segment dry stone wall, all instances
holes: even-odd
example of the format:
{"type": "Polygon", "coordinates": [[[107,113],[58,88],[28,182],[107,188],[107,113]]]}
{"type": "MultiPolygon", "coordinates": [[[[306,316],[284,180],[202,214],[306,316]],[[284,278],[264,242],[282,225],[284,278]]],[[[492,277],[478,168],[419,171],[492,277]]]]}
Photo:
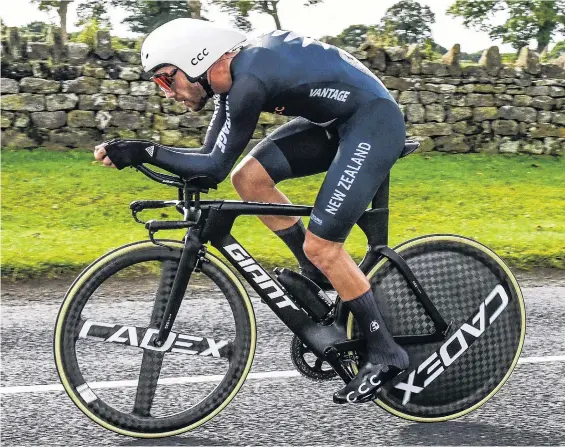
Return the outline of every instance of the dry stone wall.
{"type": "MultiPolygon", "coordinates": [[[[155,84],[142,73],[138,52],[112,49],[110,35],[106,32],[98,32],[94,50],[84,44],[70,43],[64,46],[55,38],[54,43],[24,42],[18,36],[17,29],[10,28],[8,40],[3,41],[3,56],[1,87],[1,109],[2,146],[10,148],[33,148],[41,146],[57,149],[76,148],[91,150],[95,144],[112,137],[150,139],[168,145],[197,147],[202,144],[213,109],[212,101],[200,113],[188,113],[184,105],[165,98],[155,84]]],[[[401,106],[406,118],[407,133],[422,142],[421,151],[512,153],[523,152],[538,154],[562,155],[565,151],[565,64],[561,60],[541,65],[537,54],[524,47],[517,63],[511,66],[503,65],[496,46],[485,51],[479,66],[460,66],[458,44],[439,62],[425,61],[418,47],[381,49],[367,42],[361,48],[349,50],[379,77],[401,106]]],[[[257,142],[288,119],[281,116],[263,113],[249,146],[257,142]]]]}
{"type": "Polygon", "coordinates": [[[440,63],[424,60],[418,47],[381,49],[366,42],[355,55],[377,74],[399,103],[405,115],[408,135],[422,141],[422,151],[512,153],[523,152],[535,154],[561,155],[565,153],[565,65],[562,60],[541,65],[538,55],[527,48],[521,50],[517,63],[511,66],[504,65],[497,47],[492,47],[485,51],[478,66],[460,66],[460,45],[454,46],[440,63]]]}

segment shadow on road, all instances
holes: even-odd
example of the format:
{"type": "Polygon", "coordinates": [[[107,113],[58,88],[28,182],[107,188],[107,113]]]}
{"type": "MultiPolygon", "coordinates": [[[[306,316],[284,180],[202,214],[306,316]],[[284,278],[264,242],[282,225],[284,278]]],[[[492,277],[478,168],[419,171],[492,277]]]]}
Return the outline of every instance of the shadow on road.
{"type": "Polygon", "coordinates": [[[562,433],[539,432],[517,428],[510,428],[493,425],[477,423],[455,422],[449,421],[443,423],[421,424],[412,424],[400,430],[399,437],[401,444],[414,445],[469,445],[473,446],[494,445],[556,445],[565,440],[562,433]]]}
{"type": "Polygon", "coordinates": [[[185,438],[176,436],[178,437],[172,437],[156,439],[139,439],[130,441],[120,444],[124,446],[201,446],[205,446],[220,445],[222,442],[214,441],[210,440],[206,438],[192,437],[185,437],[185,438]]]}

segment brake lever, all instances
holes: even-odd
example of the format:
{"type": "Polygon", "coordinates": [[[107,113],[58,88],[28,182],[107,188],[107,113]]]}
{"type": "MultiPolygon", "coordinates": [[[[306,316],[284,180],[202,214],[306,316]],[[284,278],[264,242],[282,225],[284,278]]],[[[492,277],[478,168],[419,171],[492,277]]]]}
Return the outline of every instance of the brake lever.
{"type": "Polygon", "coordinates": [[[138,212],[142,211],[137,209],[132,209],[132,216],[135,222],[142,224],[145,224],[146,222],[147,221],[143,221],[137,217],[138,212]]]}
{"type": "Polygon", "coordinates": [[[155,240],[154,236],[155,234],[158,230],[150,230],[149,233],[149,237],[151,241],[154,245],[161,246],[167,248],[171,251],[172,251],[172,248],[166,245],[155,240]]]}

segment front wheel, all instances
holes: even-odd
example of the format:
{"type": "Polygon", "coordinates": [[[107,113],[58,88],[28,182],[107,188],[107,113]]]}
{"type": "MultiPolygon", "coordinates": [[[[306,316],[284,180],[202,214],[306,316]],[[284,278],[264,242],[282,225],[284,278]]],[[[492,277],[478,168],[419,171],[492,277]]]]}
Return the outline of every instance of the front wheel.
{"type": "Polygon", "coordinates": [[[104,256],[85,269],[69,289],[59,312],[54,337],[54,351],[57,370],[64,388],[75,404],[91,419],[106,428],[124,435],[147,438],[171,436],[196,428],[220,412],[235,396],[243,384],[251,367],[256,345],[255,319],[252,304],[244,287],[227,266],[209,252],[205,254],[192,276],[170,335],[163,346],[157,348],[153,342],[158,331],[180,259],[183,244],[175,241],[159,241],[167,247],[155,245],[147,241],[124,246],[104,256]]]}
{"type": "MultiPolygon", "coordinates": [[[[476,241],[456,235],[430,235],[408,241],[396,247],[395,251],[403,257],[446,322],[451,325],[445,339],[439,342],[404,345],[410,357],[410,365],[407,371],[381,390],[376,403],[394,415],[414,421],[433,422],[454,419],[478,408],[493,396],[508,379],[518,360],[525,338],[525,306],[520,288],[512,272],[494,252],[476,241]]],[[[434,332],[433,323],[397,268],[386,257],[376,264],[367,275],[388,328],[393,335],[424,335],[434,332]]],[[[353,317],[350,313],[347,328],[349,339],[355,335],[356,329],[353,317]]]]}

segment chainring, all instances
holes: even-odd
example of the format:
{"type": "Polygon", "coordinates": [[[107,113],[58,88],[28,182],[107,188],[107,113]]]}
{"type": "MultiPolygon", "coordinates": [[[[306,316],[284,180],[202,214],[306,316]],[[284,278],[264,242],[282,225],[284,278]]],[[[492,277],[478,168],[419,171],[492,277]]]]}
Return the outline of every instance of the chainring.
{"type": "Polygon", "coordinates": [[[337,376],[337,374],[327,362],[319,358],[294,334],[291,344],[291,358],[294,365],[298,372],[309,379],[315,381],[327,381],[337,376]]]}

